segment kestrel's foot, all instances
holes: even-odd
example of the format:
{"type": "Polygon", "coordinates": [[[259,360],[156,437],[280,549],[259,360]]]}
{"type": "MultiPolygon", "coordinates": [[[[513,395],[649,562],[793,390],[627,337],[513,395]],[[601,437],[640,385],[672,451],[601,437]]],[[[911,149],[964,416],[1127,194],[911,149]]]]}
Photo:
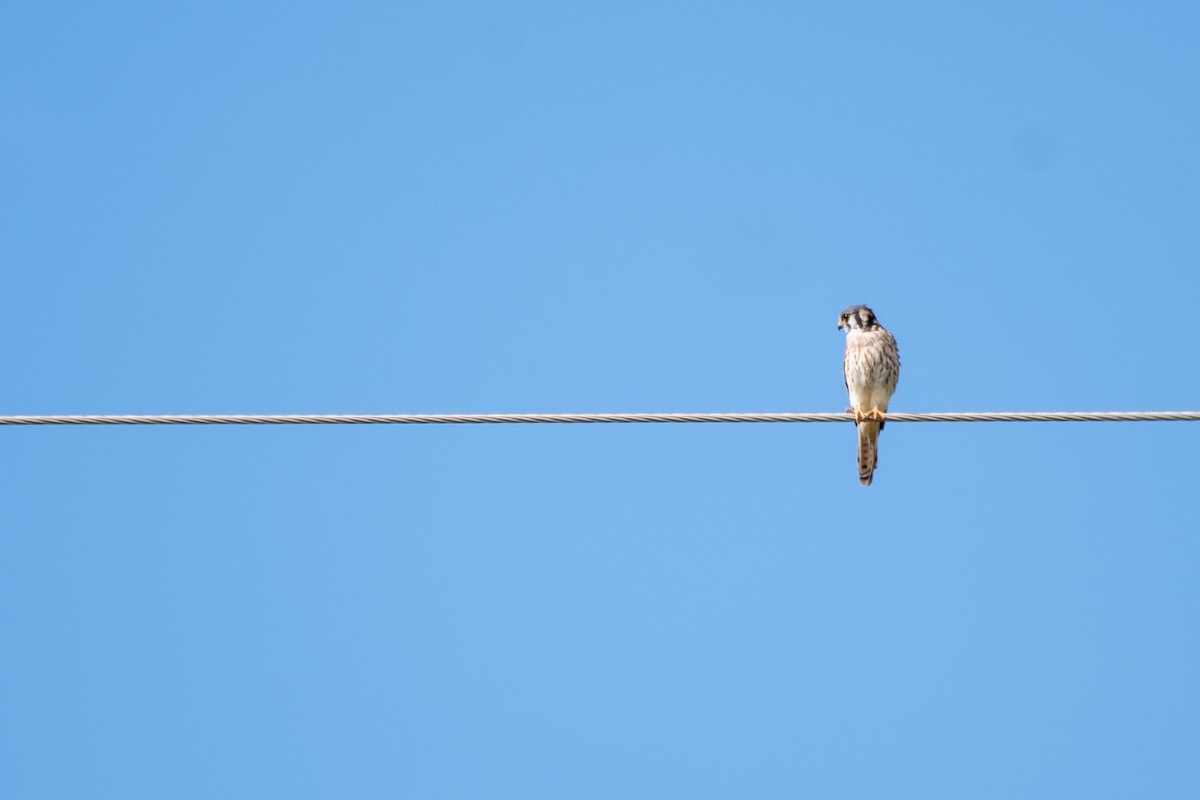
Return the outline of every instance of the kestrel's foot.
{"type": "Polygon", "coordinates": [[[862,422],[868,417],[860,410],[852,408],[846,408],[845,411],[853,415],[856,425],[862,422]]]}
{"type": "Polygon", "coordinates": [[[865,413],[864,418],[868,420],[882,422],[886,421],[886,414],[876,407],[865,413]]]}

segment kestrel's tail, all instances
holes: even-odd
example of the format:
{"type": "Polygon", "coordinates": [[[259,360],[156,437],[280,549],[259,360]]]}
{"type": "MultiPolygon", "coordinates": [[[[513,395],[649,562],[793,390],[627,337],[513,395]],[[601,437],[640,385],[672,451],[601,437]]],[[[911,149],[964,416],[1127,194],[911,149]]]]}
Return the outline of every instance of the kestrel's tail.
{"type": "Polygon", "coordinates": [[[858,464],[860,484],[866,486],[871,484],[875,468],[877,464],[878,438],[881,427],[881,422],[863,420],[858,425],[858,464]]]}

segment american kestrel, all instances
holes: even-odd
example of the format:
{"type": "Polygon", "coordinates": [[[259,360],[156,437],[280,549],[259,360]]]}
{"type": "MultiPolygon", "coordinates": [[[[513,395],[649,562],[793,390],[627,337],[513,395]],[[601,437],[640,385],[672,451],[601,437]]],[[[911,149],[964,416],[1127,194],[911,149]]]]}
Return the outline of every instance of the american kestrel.
{"type": "Polygon", "coordinates": [[[858,462],[860,483],[865,486],[870,485],[878,459],[878,434],[883,429],[889,401],[897,386],[900,366],[898,347],[892,334],[882,327],[871,309],[864,305],[847,307],[839,316],[838,328],[847,334],[844,368],[845,380],[851,406],[847,411],[853,412],[858,432],[858,462]]]}

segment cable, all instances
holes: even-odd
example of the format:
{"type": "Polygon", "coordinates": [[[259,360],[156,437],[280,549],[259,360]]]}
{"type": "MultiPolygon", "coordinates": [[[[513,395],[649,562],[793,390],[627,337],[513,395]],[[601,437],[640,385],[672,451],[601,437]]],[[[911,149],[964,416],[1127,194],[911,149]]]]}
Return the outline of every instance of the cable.
{"type": "MultiPolygon", "coordinates": [[[[315,424],[479,424],[512,423],[621,423],[850,422],[854,418],[848,413],[613,413],[590,414],[571,413],[567,414],[395,414],[373,415],[351,414],[183,415],[16,415],[0,416],[0,425],[268,425],[315,424]]],[[[1081,422],[1104,421],[1200,421],[1200,411],[1163,411],[1159,412],[980,412],[888,413],[887,422],[1081,422]]]]}

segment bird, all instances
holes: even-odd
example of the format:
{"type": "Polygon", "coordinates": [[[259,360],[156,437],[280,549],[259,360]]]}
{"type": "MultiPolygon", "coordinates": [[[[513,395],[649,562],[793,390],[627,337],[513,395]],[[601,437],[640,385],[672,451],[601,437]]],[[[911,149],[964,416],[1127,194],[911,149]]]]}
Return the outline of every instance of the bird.
{"type": "Polygon", "coordinates": [[[860,484],[867,487],[871,484],[878,461],[878,436],[884,427],[888,405],[897,385],[900,367],[900,360],[896,339],[879,322],[872,310],[865,305],[854,305],[843,310],[838,317],[838,328],[846,332],[846,347],[844,361],[845,382],[851,406],[845,410],[854,415],[858,436],[858,467],[860,484]]]}

